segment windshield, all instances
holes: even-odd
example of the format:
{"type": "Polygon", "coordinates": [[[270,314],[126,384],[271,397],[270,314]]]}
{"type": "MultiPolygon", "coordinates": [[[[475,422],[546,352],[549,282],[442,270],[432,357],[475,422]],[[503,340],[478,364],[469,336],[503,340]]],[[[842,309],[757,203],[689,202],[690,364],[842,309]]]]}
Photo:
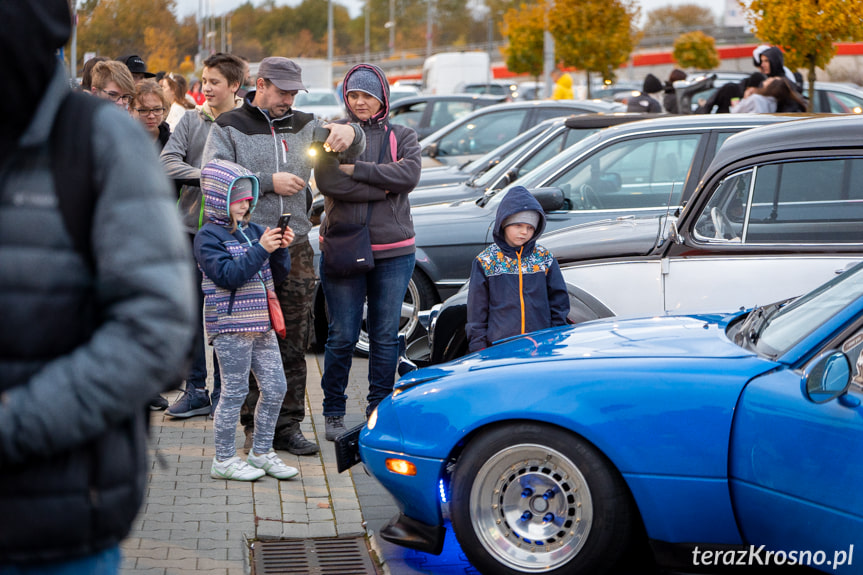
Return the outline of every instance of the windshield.
{"type": "Polygon", "coordinates": [[[521,185],[529,189],[543,187],[545,181],[564,167],[572,163],[573,159],[578,157],[587,150],[594,146],[601,137],[601,131],[584,138],[571,147],[553,157],[513,183],[497,191],[490,191],[482,198],[478,200],[479,205],[495,209],[509,188],[515,185],[521,185]]]}
{"type": "Polygon", "coordinates": [[[771,357],[778,357],[787,351],[821,325],[827,319],[863,295],[863,265],[857,265],[852,269],[843,273],[817,289],[778,309],[768,316],[757,335],[755,352],[771,357]]]}
{"type": "Polygon", "coordinates": [[[500,160],[509,155],[512,150],[525,142],[533,140],[537,135],[546,131],[556,120],[552,120],[543,122],[521,134],[515,139],[496,148],[463,166],[462,170],[468,173],[472,173],[497,164],[500,160]]]}

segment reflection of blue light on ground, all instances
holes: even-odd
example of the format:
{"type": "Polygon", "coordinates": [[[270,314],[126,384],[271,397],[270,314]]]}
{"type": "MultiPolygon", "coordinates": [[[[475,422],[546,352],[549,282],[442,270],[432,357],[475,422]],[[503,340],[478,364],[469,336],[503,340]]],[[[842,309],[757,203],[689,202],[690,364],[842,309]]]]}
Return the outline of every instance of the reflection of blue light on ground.
{"type": "Polygon", "coordinates": [[[449,521],[445,521],[446,534],[442,554],[437,556],[417,551],[407,550],[404,556],[404,561],[411,569],[410,573],[417,573],[439,575],[453,575],[458,574],[479,575],[478,571],[470,564],[459,544],[449,521]]]}

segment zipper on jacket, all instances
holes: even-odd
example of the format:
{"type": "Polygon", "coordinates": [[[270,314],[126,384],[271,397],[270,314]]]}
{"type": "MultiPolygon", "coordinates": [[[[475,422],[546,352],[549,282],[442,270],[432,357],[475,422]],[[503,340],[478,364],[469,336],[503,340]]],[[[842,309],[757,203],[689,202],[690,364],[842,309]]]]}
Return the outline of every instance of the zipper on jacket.
{"type": "MultiPolygon", "coordinates": [[[[279,157],[279,149],[278,138],[276,134],[274,126],[268,117],[267,119],[270,127],[274,142],[274,147],[276,166],[276,171],[278,171],[280,166],[279,157]]],[[[283,153],[284,156],[284,150],[283,153]]]]}
{"type": "Polygon", "coordinates": [[[521,246],[517,252],[519,285],[520,313],[521,311],[521,334],[525,334],[525,305],[523,291],[523,285],[522,262],[521,257],[524,246],[521,246]]]}

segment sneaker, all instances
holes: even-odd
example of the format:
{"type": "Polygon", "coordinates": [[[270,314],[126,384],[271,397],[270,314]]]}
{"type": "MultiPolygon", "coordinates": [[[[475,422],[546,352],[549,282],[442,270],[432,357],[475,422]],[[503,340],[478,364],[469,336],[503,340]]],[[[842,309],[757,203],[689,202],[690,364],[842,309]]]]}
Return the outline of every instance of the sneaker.
{"type": "Polygon", "coordinates": [[[155,395],[149,402],[148,406],[151,411],[161,411],[167,409],[169,404],[166,398],[160,395],[155,395]]]}
{"type": "Polygon", "coordinates": [[[220,462],[214,457],[210,472],[210,476],[215,479],[221,479],[243,481],[253,481],[263,477],[266,473],[263,469],[259,469],[250,465],[237,456],[234,456],[225,461],[220,462]]]}
{"type": "Polygon", "coordinates": [[[244,428],[245,439],[244,443],[243,450],[246,454],[249,454],[252,448],[253,444],[253,438],[254,432],[252,428],[244,428]]]}
{"type": "Polygon", "coordinates": [[[296,455],[312,455],[318,453],[319,449],[318,445],[306,439],[303,435],[301,431],[298,430],[287,435],[276,437],[273,442],[273,448],[277,450],[285,450],[296,455]]]}
{"type": "Polygon", "coordinates": [[[258,455],[253,452],[249,454],[247,460],[248,464],[255,468],[262,470],[267,474],[281,480],[289,479],[298,475],[299,470],[284,463],[273,450],[271,450],[263,455],[258,455]]]}
{"type": "Polygon", "coordinates": [[[200,389],[188,386],[178,400],[166,410],[166,414],[175,418],[187,418],[198,415],[209,415],[211,408],[211,404],[209,395],[206,389],[200,389]]]}
{"type": "Polygon", "coordinates": [[[347,430],[344,424],[344,416],[327,416],[325,419],[325,439],[329,441],[333,441],[347,430]]]}

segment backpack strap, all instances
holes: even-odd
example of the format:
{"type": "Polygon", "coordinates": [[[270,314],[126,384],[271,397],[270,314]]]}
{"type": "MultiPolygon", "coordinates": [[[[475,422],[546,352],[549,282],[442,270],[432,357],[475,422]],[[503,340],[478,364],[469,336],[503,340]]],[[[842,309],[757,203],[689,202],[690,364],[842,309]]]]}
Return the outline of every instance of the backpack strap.
{"type": "Polygon", "coordinates": [[[72,240],[74,249],[83,256],[91,270],[96,268],[90,238],[98,192],[93,176],[92,139],[91,139],[93,119],[98,106],[108,104],[103,100],[83,93],[69,92],[62,102],[52,128],[50,144],[52,175],[59,208],[66,230],[72,240]]]}

